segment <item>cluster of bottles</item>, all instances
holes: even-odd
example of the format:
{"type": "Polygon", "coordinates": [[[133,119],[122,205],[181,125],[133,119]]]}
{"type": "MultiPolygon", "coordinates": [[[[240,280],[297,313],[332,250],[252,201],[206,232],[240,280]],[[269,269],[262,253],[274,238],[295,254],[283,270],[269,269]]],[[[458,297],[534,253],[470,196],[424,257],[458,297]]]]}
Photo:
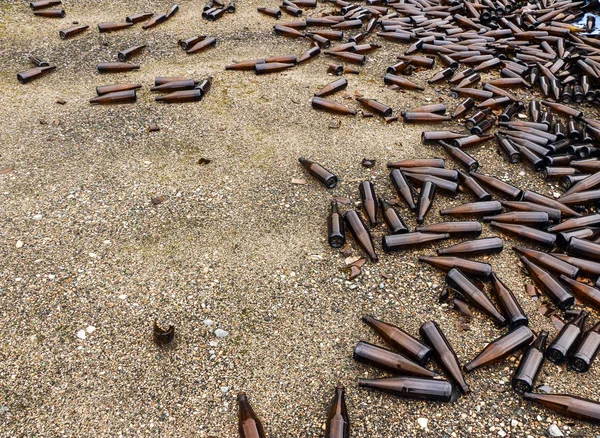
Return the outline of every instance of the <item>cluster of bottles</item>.
{"type": "MultiPolygon", "coordinates": [[[[180,103],[198,101],[202,100],[211,87],[211,77],[199,81],[182,77],[155,77],[155,86],[150,89],[151,91],[165,94],[155,98],[156,101],[167,103],[180,103]]],[[[136,102],[136,90],[140,89],[143,85],[134,83],[120,83],[115,84],[100,86],[96,88],[97,97],[91,98],[89,103],[103,105],[129,103],[136,102]]]]}
{"type": "Polygon", "coordinates": [[[234,13],[236,10],[235,4],[235,0],[230,0],[227,5],[221,0],[209,0],[209,2],[203,7],[202,18],[211,21],[215,21],[223,17],[227,13],[234,13]]]}
{"type": "Polygon", "coordinates": [[[35,16],[50,18],[63,18],[66,14],[64,9],[54,8],[61,5],[61,0],[42,0],[38,1],[30,2],[29,4],[35,16]]]}

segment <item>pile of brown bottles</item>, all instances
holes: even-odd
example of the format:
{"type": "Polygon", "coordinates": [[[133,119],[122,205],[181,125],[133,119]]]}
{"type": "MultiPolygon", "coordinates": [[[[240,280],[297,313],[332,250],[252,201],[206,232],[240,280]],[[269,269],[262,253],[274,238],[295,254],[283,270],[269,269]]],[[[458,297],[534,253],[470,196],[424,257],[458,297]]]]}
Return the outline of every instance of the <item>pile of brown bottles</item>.
{"type": "Polygon", "coordinates": [[[235,4],[235,0],[230,0],[227,6],[220,0],[211,0],[203,7],[202,18],[211,21],[215,21],[223,17],[227,13],[234,13],[236,9],[235,4]]]}
{"type": "Polygon", "coordinates": [[[29,54],[28,58],[31,63],[34,67],[30,69],[17,74],[17,78],[20,83],[23,84],[30,82],[46,74],[47,73],[56,69],[56,66],[52,65],[46,61],[38,57],[29,54]]]}
{"type": "Polygon", "coordinates": [[[157,101],[167,103],[181,103],[198,101],[202,100],[211,87],[212,80],[211,76],[200,81],[178,77],[157,77],[155,80],[155,86],[149,90],[159,93],[167,93],[154,99],[157,101]]]}
{"type": "Polygon", "coordinates": [[[30,2],[29,4],[35,16],[49,18],[64,18],[66,14],[64,10],[57,7],[61,5],[61,0],[42,0],[38,1],[30,2]]]}

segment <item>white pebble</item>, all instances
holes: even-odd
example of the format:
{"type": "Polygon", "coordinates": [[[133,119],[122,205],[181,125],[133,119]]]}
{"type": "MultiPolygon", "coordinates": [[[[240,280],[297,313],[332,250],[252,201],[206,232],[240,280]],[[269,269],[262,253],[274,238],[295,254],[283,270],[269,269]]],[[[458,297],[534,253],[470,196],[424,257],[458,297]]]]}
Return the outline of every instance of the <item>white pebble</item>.
{"type": "Polygon", "coordinates": [[[88,255],[90,256],[88,257],[95,258],[97,257],[97,254],[93,253],[89,253],[88,255]]]}
{"type": "Polygon", "coordinates": [[[86,334],[85,330],[82,329],[77,332],[77,337],[83,340],[87,339],[86,338],[86,334]]]}
{"type": "Polygon", "coordinates": [[[32,220],[37,221],[41,221],[43,217],[42,214],[37,214],[32,217],[32,220]]]}
{"type": "Polygon", "coordinates": [[[208,319],[207,319],[203,321],[203,324],[210,327],[210,326],[214,325],[214,322],[212,320],[208,319]]]}
{"type": "Polygon", "coordinates": [[[216,329],[214,333],[218,338],[224,338],[228,336],[230,334],[226,331],[221,329],[216,329]]]}
{"type": "Polygon", "coordinates": [[[417,419],[417,421],[419,425],[422,429],[427,429],[428,423],[428,419],[426,418],[421,417],[417,419]]]}
{"type": "Polygon", "coordinates": [[[20,240],[19,239],[16,243],[16,248],[22,248],[24,246],[24,242],[20,240]]]}
{"type": "Polygon", "coordinates": [[[89,326],[86,328],[86,332],[89,334],[93,333],[96,329],[94,326],[89,326]]]}

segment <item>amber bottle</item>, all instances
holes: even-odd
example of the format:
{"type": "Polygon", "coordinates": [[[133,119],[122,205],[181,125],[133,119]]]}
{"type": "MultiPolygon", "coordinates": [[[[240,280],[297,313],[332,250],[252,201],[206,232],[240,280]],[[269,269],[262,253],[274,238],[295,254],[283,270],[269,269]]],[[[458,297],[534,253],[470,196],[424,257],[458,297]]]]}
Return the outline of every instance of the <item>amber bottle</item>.
{"type": "Polygon", "coordinates": [[[330,214],[328,218],[328,239],[329,245],[333,248],[339,248],[344,245],[346,240],[345,235],[345,230],[343,218],[339,211],[337,202],[332,200],[331,205],[331,210],[330,214]]]}
{"type": "Polygon", "coordinates": [[[107,93],[98,96],[91,99],[89,102],[93,104],[106,105],[114,104],[131,103],[136,101],[136,90],[128,90],[124,91],[119,91],[107,93]]]}
{"type": "Polygon", "coordinates": [[[334,188],[337,184],[338,180],[337,176],[332,173],[317,163],[302,157],[298,160],[306,170],[323,185],[327,188],[334,188]]]}
{"type": "Polygon", "coordinates": [[[513,388],[517,393],[521,394],[532,391],[534,387],[539,373],[545,360],[545,352],[548,335],[548,331],[541,331],[535,340],[524,353],[518,366],[512,378],[511,383],[513,388]]]}
{"type": "Polygon", "coordinates": [[[529,327],[525,326],[519,326],[489,344],[483,349],[480,354],[465,366],[465,371],[470,372],[477,368],[499,361],[515,351],[527,346],[533,341],[534,337],[533,333],[529,327]]]}
{"type": "Polygon", "coordinates": [[[566,361],[567,357],[576,346],[578,341],[583,333],[585,322],[588,316],[587,311],[582,311],[579,316],[563,326],[563,327],[559,333],[547,349],[547,356],[549,360],[556,364],[560,364],[566,361]]]}
{"type": "Polygon", "coordinates": [[[600,350],[600,323],[598,323],[588,330],[584,335],[581,341],[573,352],[569,357],[569,363],[574,370],[581,373],[586,372],[590,369],[591,365],[600,350]]]}
{"type": "Polygon", "coordinates": [[[402,398],[415,399],[442,402],[450,402],[454,398],[452,385],[448,381],[414,377],[392,377],[394,378],[371,379],[359,379],[358,383],[359,387],[366,388],[371,388],[385,391],[402,398]]]}
{"type": "Polygon", "coordinates": [[[559,308],[564,310],[572,306],[574,302],[574,297],[548,272],[530,261],[524,257],[519,258],[531,276],[534,282],[548,297],[552,299],[559,308]]]}
{"type": "Polygon", "coordinates": [[[577,396],[561,394],[536,394],[528,392],[523,394],[524,399],[536,402],[553,411],[569,417],[596,423],[600,423],[600,403],[577,396]]]}
{"type": "Polygon", "coordinates": [[[350,422],[345,399],[345,388],[339,384],[336,388],[335,395],[331,403],[326,424],[325,438],[349,438],[350,434],[350,422]]]}
{"type": "Polygon", "coordinates": [[[366,342],[360,341],[357,345],[354,350],[353,356],[356,361],[396,374],[433,378],[438,376],[436,373],[427,369],[410,359],[402,355],[366,342]]]}
{"type": "Polygon", "coordinates": [[[381,198],[379,198],[379,203],[384,220],[389,229],[391,234],[399,234],[408,233],[409,230],[401,216],[398,213],[388,202],[381,198]]]}
{"type": "Polygon", "coordinates": [[[489,264],[456,257],[424,256],[420,256],[419,261],[427,263],[446,272],[455,268],[459,268],[463,273],[480,279],[487,280],[492,274],[492,268],[489,264]]]}
{"type": "Polygon", "coordinates": [[[17,74],[17,78],[20,83],[23,84],[30,82],[34,80],[55,69],[56,69],[56,66],[49,66],[45,67],[36,67],[32,69],[17,74]]]}
{"type": "Polygon", "coordinates": [[[411,184],[407,180],[402,172],[398,169],[394,169],[390,174],[390,178],[392,183],[401,199],[407,205],[410,210],[415,210],[416,208],[414,203],[413,194],[414,190],[411,184]]]}
{"type": "Polygon", "coordinates": [[[246,394],[242,392],[237,395],[239,410],[239,418],[238,425],[240,438],[267,438],[261,422],[253,410],[247,398],[246,394]]]}
{"type": "Polygon", "coordinates": [[[344,217],[349,229],[355,240],[370,258],[374,262],[378,261],[378,257],[375,252],[372,238],[370,232],[356,211],[350,210],[345,213],[344,217]]]}
{"type": "MultiPolygon", "coordinates": [[[[528,318],[511,290],[493,273],[491,276],[492,289],[499,306],[507,321],[510,329],[523,325],[528,325],[528,318]]],[[[464,271],[464,267],[459,269],[464,271]]]]}
{"type": "Polygon", "coordinates": [[[311,102],[313,108],[323,110],[331,113],[343,115],[355,115],[356,111],[348,108],[336,102],[326,99],[318,97],[313,97],[311,102]]]}
{"type": "Polygon", "coordinates": [[[425,216],[432,206],[436,191],[436,187],[431,181],[427,181],[422,185],[417,204],[416,214],[417,216],[417,223],[419,224],[423,223],[425,216]]]}

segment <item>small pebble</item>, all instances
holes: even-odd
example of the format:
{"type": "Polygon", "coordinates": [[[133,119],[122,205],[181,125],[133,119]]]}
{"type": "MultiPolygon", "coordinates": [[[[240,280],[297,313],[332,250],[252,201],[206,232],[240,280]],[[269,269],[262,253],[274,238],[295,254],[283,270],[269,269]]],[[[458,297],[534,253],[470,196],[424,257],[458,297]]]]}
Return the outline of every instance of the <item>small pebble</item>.
{"type": "Polygon", "coordinates": [[[230,334],[226,331],[221,329],[216,329],[214,333],[218,338],[224,338],[228,336],[230,334]]]}
{"type": "Polygon", "coordinates": [[[553,437],[563,437],[564,435],[560,429],[556,424],[557,423],[553,423],[548,429],[548,434],[553,437]]]}
{"type": "Polygon", "coordinates": [[[43,217],[42,214],[37,214],[32,217],[32,220],[37,221],[41,221],[43,217]]]}
{"type": "Polygon", "coordinates": [[[82,329],[77,332],[77,337],[80,339],[85,340],[86,338],[86,331],[82,329]]]}

